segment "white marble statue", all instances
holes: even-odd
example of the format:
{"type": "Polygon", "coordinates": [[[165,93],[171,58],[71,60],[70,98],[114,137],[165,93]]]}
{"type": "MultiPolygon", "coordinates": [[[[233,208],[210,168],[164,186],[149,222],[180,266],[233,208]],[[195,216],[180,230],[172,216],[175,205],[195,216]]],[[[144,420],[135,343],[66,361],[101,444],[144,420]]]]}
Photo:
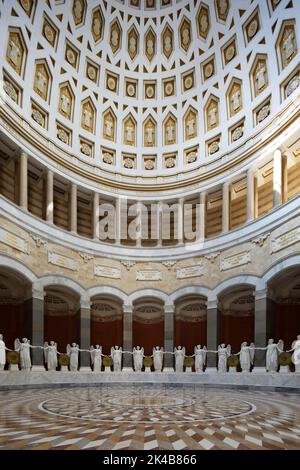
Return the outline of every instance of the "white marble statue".
{"type": "Polygon", "coordinates": [[[138,346],[133,348],[133,357],[134,371],[137,372],[141,372],[143,365],[144,352],[144,348],[140,348],[140,346],[138,346]]]}
{"type": "Polygon", "coordinates": [[[274,343],[274,339],[269,339],[266,348],[264,348],[266,351],[266,368],[267,372],[277,372],[278,370],[278,358],[280,353],[283,352],[284,345],[282,340],[279,340],[278,343],[274,343]]]}
{"type": "Polygon", "coordinates": [[[32,364],[31,363],[30,350],[31,344],[30,346],[30,341],[26,338],[22,338],[22,342],[17,338],[14,343],[15,352],[16,351],[20,353],[20,364],[21,370],[25,370],[29,371],[31,368],[32,364]]]}
{"type": "Polygon", "coordinates": [[[226,373],[227,371],[227,360],[228,358],[231,354],[231,345],[227,345],[227,347],[223,342],[222,344],[218,346],[218,372],[221,373],[226,373]]]}
{"type": "Polygon", "coordinates": [[[251,343],[248,347],[247,342],[243,342],[241,345],[239,356],[240,356],[240,365],[243,373],[244,372],[250,372],[251,366],[253,365],[254,361],[254,355],[255,351],[254,347],[254,343],[251,343]]]}
{"type": "Polygon", "coordinates": [[[114,372],[119,372],[121,371],[122,357],[122,348],[118,346],[115,346],[111,348],[111,357],[113,361],[113,368],[114,372]]]}
{"type": "Polygon", "coordinates": [[[80,350],[78,345],[74,342],[73,341],[72,345],[68,344],[66,349],[67,353],[67,354],[70,358],[70,371],[75,372],[73,371],[78,371],[78,364],[79,352],[80,350]]]}
{"type": "Polygon", "coordinates": [[[175,371],[178,372],[183,372],[184,361],[185,357],[185,347],[178,346],[176,349],[176,347],[174,348],[175,360],[175,371]]]}
{"type": "Polygon", "coordinates": [[[300,335],[298,335],[296,340],[292,343],[291,349],[293,350],[292,361],[295,366],[295,372],[300,372],[300,335]]]}
{"type": "Polygon", "coordinates": [[[197,345],[194,349],[195,363],[195,370],[198,374],[199,373],[203,372],[203,369],[206,361],[207,349],[205,345],[202,349],[201,345],[197,345]]]}
{"type": "Polygon", "coordinates": [[[102,362],[102,356],[103,356],[102,352],[102,348],[101,346],[97,344],[95,347],[95,349],[92,345],[90,349],[91,360],[93,367],[93,371],[96,372],[101,372],[102,362]]]}
{"type": "Polygon", "coordinates": [[[55,371],[57,367],[58,363],[57,358],[57,345],[58,344],[51,340],[49,345],[47,341],[44,344],[44,352],[45,362],[47,365],[47,370],[50,371],[55,371]]]}
{"type": "Polygon", "coordinates": [[[163,363],[163,358],[164,350],[158,346],[157,345],[154,349],[153,347],[153,360],[154,368],[155,372],[160,372],[162,371],[163,363]]]}
{"type": "Polygon", "coordinates": [[[6,362],[6,351],[7,349],[5,343],[3,339],[3,335],[1,333],[0,335],[0,370],[3,370],[6,362]]]}

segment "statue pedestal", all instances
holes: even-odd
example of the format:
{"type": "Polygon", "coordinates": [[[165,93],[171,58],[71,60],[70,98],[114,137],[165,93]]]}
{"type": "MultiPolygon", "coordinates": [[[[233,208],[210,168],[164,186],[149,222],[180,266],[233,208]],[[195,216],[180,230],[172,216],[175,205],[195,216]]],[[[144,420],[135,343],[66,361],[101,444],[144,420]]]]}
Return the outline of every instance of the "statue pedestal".
{"type": "Polygon", "coordinates": [[[171,367],[165,367],[163,370],[164,373],[174,373],[174,369],[171,367]]]}
{"type": "Polygon", "coordinates": [[[133,372],[133,371],[132,367],[123,367],[122,372],[128,373],[129,372],[133,372]]]}
{"type": "Polygon", "coordinates": [[[252,374],[258,373],[261,374],[265,374],[266,372],[266,371],[265,367],[254,367],[252,371],[252,374]]]}
{"type": "Polygon", "coordinates": [[[80,372],[83,373],[89,373],[91,372],[91,368],[87,366],[83,366],[85,367],[80,367],[80,372]]]}
{"type": "Polygon", "coordinates": [[[9,367],[9,371],[19,371],[19,367],[18,364],[10,364],[9,367]]]}
{"type": "Polygon", "coordinates": [[[279,371],[281,373],[286,373],[284,374],[289,373],[290,373],[290,369],[289,366],[282,366],[281,364],[279,371]]]}
{"type": "Polygon", "coordinates": [[[229,367],[229,372],[232,373],[236,373],[237,372],[236,367],[229,367]]]}
{"type": "Polygon", "coordinates": [[[151,367],[145,367],[145,372],[151,372],[151,367]]]}
{"type": "Polygon", "coordinates": [[[31,370],[34,372],[42,372],[40,371],[44,372],[45,371],[45,367],[41,365],[33,365],[31,370]]]}
{"type": "Polygon", "coordinates": [[[0,364],[0,372],[3,372],[4,370],[4,364],[0,364]]]}
{"type": "Polygon", "coordinates": [[[185,372],[190,373],[192,373],[192,367],[186,367],[185,370],[185,372]]]}
{"type": "Polygon", "coordinates": [[[59,369],[63,372],[68,372],[68,366],[61,366],[61,369],[59,369]]]}
{"type": "Polygon", "coordinates": [[[111,372],[111,367],[110,366],[106,366],[104,372],[111,372]]]}
{"type": "Polygon", "coordinates": [[[295,364],[295,373],[300,374],[300,364],[295,364]]]}

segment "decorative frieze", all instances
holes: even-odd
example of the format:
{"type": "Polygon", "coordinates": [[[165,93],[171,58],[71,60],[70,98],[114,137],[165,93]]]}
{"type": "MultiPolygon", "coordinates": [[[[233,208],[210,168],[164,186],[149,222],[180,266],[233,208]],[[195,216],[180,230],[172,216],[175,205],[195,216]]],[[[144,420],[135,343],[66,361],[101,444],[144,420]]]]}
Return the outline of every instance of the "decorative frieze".
{"type": "Polygon", "coordinates": [[[78,263],[72,258],[56,253],[49,251],[48,252],[48,263],[74,271],[78,271],[78,263]]]}
{"type": "Polygon", "coordinates": [[[130,270],[136,263],[135,261],[125,260],[120,260],[121,264],[125,267],[127,271],[131,271],[130,270]]]}
{"type": "Polygon", "coordinates": [[[121,277],[121,273],[120,269],[112,267],[101,265],[95,265],[94,268],[94,275],[100,277],[115,279],[120,279],[121,277]]]}
{"type": "Polygon", "coordinates": [[[94,258],[94,256],[90,254],[83,252],[79,252],[80,257],[83,259],[84,263],[87,263],[94,258]]]}
{"type": "Polygon", "coordinates": [[[1,242],[17,250],[26,254],[29,254],[28,241],[18,236],[13,233],[2,228],[0,228],[0,242],[1,242]]]}
{"type": "Polygon", "coordinates": [[[204,256],[210,263],[214,264],[214,263],[220,254],[220,252],[216,252],[214,253],[210,253],[204,256]]]}
{"type": "Polygon", "coordinates": [[[158,281],[162,280],[162,274],[160,271],[154,270],[148,269],[150,270],[143,270],[137,271],[136,276],[136,280],[139,281],[158,281]]]}
{"type": "Polygon", "coordinates": [[[177,270],[176,275],[177,279],[183,279],[196,277],[201,276],[204,274],[202,265],[197,265],[195,266],[191,266],[178,269],[177,270]]]}
{"type": "Polygon", "coordinates": [[[236,254],[222,257],[220,261],[220,269],[221,271],[225,271],[231,269],[251,263],[251,255],[250,251],[247,251],[236,254]]]}
{"type": "Polygon", "coordinates": [[[40,237],[34,234],[30,234],[31,237],[34,241],[38,249],[39,248],[42,246],[45,246],[46,248],[47,244],[47,241],[40,237]]]}
{"type": "Polygon", "coordinates": [[[300,241],[300,227],[298,227],[285,233],[271,240],[271,253],[275,253],[283,249],[300,241]]]}
{"type": "Polygon", "coordinates": [[[162,261],[162,263],[161,264],[166,267],[169,271],[176,265],[177,261],[173,261],[169,260],[167,261],[162,261]]]}
{"type": "Polygon", "coordinates": [[[266,233],[266,234],[261,235],[258,237],[252,240],[253,245],[254,244],[256,244],[260,247],[264,247],[263,246],[265,242],[268,238],[270,235],[270,233],[266,233]]]}

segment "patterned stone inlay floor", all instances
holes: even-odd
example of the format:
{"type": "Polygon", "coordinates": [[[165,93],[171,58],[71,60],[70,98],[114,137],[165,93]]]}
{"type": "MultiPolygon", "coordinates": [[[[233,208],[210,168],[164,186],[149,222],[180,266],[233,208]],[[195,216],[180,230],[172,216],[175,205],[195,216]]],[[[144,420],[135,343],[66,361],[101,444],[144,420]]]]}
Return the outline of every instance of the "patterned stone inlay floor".
{"type": "Polygon", "coordinates": [[[197,387],[145,386],[138,387],[134,386],[103,385],[95,387],[50,388],[31,390],[0,391],[0,449],[90,449],[115,450],[119,449],[146,450],[275,449],[300,449],[300,401],[299,394],[289,393],[219,389],[197,387]]]}

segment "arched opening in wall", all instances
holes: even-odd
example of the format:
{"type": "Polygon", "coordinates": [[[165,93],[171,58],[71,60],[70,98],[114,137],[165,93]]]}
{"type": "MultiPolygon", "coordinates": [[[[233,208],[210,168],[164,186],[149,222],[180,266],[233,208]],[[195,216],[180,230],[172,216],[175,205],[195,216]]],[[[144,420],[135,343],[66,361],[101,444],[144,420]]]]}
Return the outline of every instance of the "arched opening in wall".
{"type": "Polygon", "coordinates": [[[300,332],[300,266],[296,266],[282,272],[272,280],[268,284],[271,299],[268,303],[272,306],[273,328],[273,332],[275,341],[282,339],[284,342],[284,347],[286,350],[290,349],[292,343],[300,332]]]}
{"type": "Polygon", "coordinates": [[[186,347],[186,355],[194,355],[194,348],[197,344],[203,346],[207,344],[207,313],[206,298],[199,295],[189,296],[178,299],[175,304],[175,346],[180,345],[186,347]]]}
{"type": "Polygon", "coordinates": [[[32,294],[31,287],[31,283],[19,273],[8,268],[0,267],[0,333],[3,334],[6,345],[9,349],[14,348],[14,339],[25,337],[31,339],[31,300],[32,294]]]}
{"type": "Polygon", "coordinates": [[[58,351],[62,352],[66,352],[66,345],[75,342],[79,345],[80,339],[80,296],[70,289],[64,286],[45,286],[44,307],[44,337],[45,341],[49,341],[54,340],[58,345],[58,351]]]}
{"type": "Polygon", "coordinates": [[[220,343],[230,344],[233,353],[239,352],[242,341],[246,341],[249,343],[254,341],[254,319],[255,305],[254,288],[247,286],[240,286],[235,288],[233,287],[220,295],[219,298],[219,321],[220,325],[219,334],[219,339],[220,343]]]}
{"type": "Polygon", "coordinates": [[[148,356],[152,355],[153,346],[164,346],[164,304],[160,299],[148,297],[146,298],[139,299],[134,302],[132,331],[133,333],[133,346],[139,346],[144,347],[144,354],[148,356]]]}
{"type": "Polygon", "coordinates": [[[92,299],[91,308],[91,342],[94,346],[98,344],[102,346],[103,354],[110,354],[111,347],[116,345],[121,347],[123,344],[123,314],[122,301],[116,297],[106,296],[96,296],[92,299]]]}

